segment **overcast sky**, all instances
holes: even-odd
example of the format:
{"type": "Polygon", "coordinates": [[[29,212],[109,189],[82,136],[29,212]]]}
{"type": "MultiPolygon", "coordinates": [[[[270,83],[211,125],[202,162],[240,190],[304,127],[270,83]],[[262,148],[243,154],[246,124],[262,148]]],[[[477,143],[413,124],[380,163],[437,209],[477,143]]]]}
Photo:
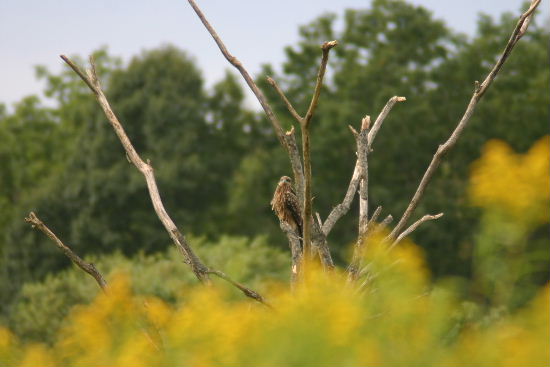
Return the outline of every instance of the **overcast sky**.
{"type": "MultiPolygon", "coordinates": [[[[189,51],[196,59],[209,85],[221,78],[228,65],[194,13],[186,0],[16,0],[0,0],[0,101],[9,105],[28,94],[40,94],[43,84],[35,79],[34,65],[45,65],[54,71],[61,70],[62,62],[57,55],[62,53],[86,55],[103,45],[107,45],[111,54],[123,57],[125,61],[142,50],[169,43],[189,51]]],[[[262,63],[270,62],[277,66],[284,58],[283,47],[296,42],[298,26],[307,23],[323,12],[342,13],[345,8],[363,8],[371,4],[369,0],[197,0],[199,5],[225,42],[230,51],[240,59],[253,75],[259,70],[262,63]]],[[[410,0],[431,9],[436,17],[444,19],[453,29],[470,34],[474,32],[478,13],[482,12],[498,17],[503,11],[512,11],[518,14],[522,0],[410,0]]],[[[545,0],[541,6],[546,15],[548,5],[545,0]]]]}

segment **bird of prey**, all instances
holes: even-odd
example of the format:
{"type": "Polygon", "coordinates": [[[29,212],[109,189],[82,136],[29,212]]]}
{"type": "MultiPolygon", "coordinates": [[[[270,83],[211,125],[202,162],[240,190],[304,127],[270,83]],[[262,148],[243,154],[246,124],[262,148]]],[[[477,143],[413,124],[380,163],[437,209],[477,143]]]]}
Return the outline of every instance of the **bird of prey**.
{"type": "Polygon", "coordinates": [[[285,222],[292,227],[299,237],[302,237],[302,219],[298,199],[292,187],[291,180],[289,176],[282,176],[279,181],[272,200],[271,203],[272,209],[276,214],[280,220],[285,222]]]}

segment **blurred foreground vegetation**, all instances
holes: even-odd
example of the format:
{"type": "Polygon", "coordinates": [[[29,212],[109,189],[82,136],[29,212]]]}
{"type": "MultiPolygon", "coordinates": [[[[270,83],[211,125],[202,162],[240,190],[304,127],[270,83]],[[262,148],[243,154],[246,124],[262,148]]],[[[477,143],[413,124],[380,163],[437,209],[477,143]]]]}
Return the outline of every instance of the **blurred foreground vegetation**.
{"type": "MultiPolygon", "coordinates": [[[[73,307],[55,335],[46,334],[58,327],[51,322],[62,309],[80,301],[89,301],[94,291],[79,292],[85,282],[73,271],[24,288],[27,303],[23,304],[18,327],[30,326],[51,344],[23,343],[7,329],[0,329],[0,364],[5,365],[119,365],[123,366],[178,365],[229,365],[288,366],[331,364],[361,366],[385,363],[420,363],[427,366],[456,365],[547,366],[550,361],[550,289],[548,285],[536,286],[535,279],[547,276],[547,254],[536,254],[529,250],[536,229],[549,223],[550,185],[550,136],[539,141],[524,155],[516,155],[503,142],[493,141],[487,144],[483,157],[475,163],[469,187],[471,203],[482,207],[483,222],[479,232],[474,259],[475,276],[472,282],[457,278],[433,280],[420,247],[407,240],[390,251],[382,240],[385,232],[369,238],[364,259],[366,274],[358,283],[349,284],[341,271],[326,273],[310,264],[309,270],[292,293],[285,283],[274,281],[278,271],[284,268],[285,255],[265,247],[260,239],[249,245],[263,260],[239,252],[247,245],[243,240],[224,238],[225,247],[203,244],[212,259],[231,256],[230,264],[256,269],[240,277],[258,285],[257,272],[270,274],[260,286],[273,308],[234,295],[235,289],[213,286],[188,286],[171,256],[139,257],[130,262],[118,256],[108,258],[100,267],[112,274],[107,292],[99,294],[89,304],[73,307]],[[515,180],[501,180],[496,187],[489,183],[512,173],[515,180]],[[39,326],[24,321],[33,316],[44,322],[39,326]],[[527,195],[538,205],[523,205],[527,195]],[[509,195],[512,190],[519,190],[517,195],[509,195]]],[[[90,279],[86,286],[95,286],[90,279]]]]}
{"type": "Polygon", "coordinates": [[[17,365],[39,366],[64,365],[154,366],[158,365],[203,366],[225,365],[290,366],[333,364],[351,366],[361,366],[385,363],[420,363],[427,366],[453,365],[547,366],[549,362],[548,352],[550,336],[548,330],[549,288],[543,288],[530,304],[519,311],[488,324],[470,319],[469,313],[456,297],[456,293],[448,286],[436,285],[426,294],[427,274],[419,249],[407,242],[390,256],[378,256],[372,263],[379,276],[361,292],[354,286],[346,286],[345,279],[338,274],[315,273],[293,294],[279,290],[270,292],[274,310],[246,301],[229,300],[227,294],[215,288],[199,288],[180,293],[177,307],[169,305],[157,298],[134,295],[127,277],[115,277],[108,294],[100,294],[90,305],[74,308],[54,347],[37,344],[22,345],[6,329],[0,329],[0,360],[4,366],[17,365]],[[463,322],[458,331],[457,322],[463,322]]]}
{"type": "MultiPolygon", "coordinates": [[[[217,360],[244,362],[265,354],[266,365],[288,354],[287,362],[315,359],[360,364],[402,357],[424,362],[459,361],[460,350],[474,362],[539,358],[525,346],[517,350],[506,344],[533,337],[543,344],[543,326],[544,291],[540,287],[549,280],[548,221],[548,138],[540,140],[547,132],[550,71],[546,66],[550,31],[538,14],[480,105],[459,144],[444,160],[416,214],[444,211],[444,218],[423,225],[412,235],[415,243],[374,261],[409,261],[413,268],[390,267],[359,291],[343,289],[340,278],[311,273],[312,281],[293,298],[274,285],[287,280],[290,261],[286,242],[268,205],[278,177],[291,171],[286,158],[264,117],[247,107],[239,79],[231,73],[208,89],[192,56],[169,45],[144,52],[125,64],[102,48],[94,53],[105,92],[138,151],[152,161],[166,208],[184,232],[192,234],[192,245],[208,262],[269,295],[280,312],[275,314],[242,300],[234,291],[194,289],[192,275],[169,245],[169,239],[153,211],[142,176],[126,161],[122,148],[85,84],[69,69],[56,74],[39,66],[36,75],[45,82],[45,96],[57,103],[49,108],[38,95],[24,98],[9,111],[0,103],[0,322],[16,335],[1,331],[0,362],[40,364],[41,357],[63,363],[95,361],[113,365],[133,356],[141,361],[179,361],[199,364],[217,360]],[[119,282],[113,281],[113,297],[97,296],[95,284],[77,271],[42,234],[32,230],[22,219],[32,210],[76,252],[95,262],[108,280],[123,272],[119,282]],[[167,352],[150,356],[151,346],[133,326],[138,318],[157,323],[167,352]],[[105,336],[106,355],[68,355],[70,345],[84,345],[95,331],[105,336]],[[198,334],[179,335],[199,321],[206,325],[198,334]],[[396,278],[407,279],[394,289],[379,285],[396,278]],[[363,310],[348,324],[341,319],[348,311],[363,310]],[[145,296],[158,311],[140,308],[145,296]],[[214,293],[199,317],[199,303],[214,293]],[[30,343],[36,341],[53,346],[52,352],[30,343]],[[341,337],[340,327],[354,335],[341,337]],[[414,302],[427,302],[425,311],[414,302]],[[242,342],[248,334],[253,345],[242,342]],[[491,337],[502,344],[490,346],[491,337]],[[78,321],[88,326],[75,330],[78,321]],[[125,351],[133,341],[136,350],[125,351]],[[93,303],[73,310],[74,305],[93,303]]],[[[346,124],[358,125],[365,113],[375,117],[390,96],[405,95],[408,101],[394,108],[379,135],[369,162],[371,204],[384,206],[384,215],[400,216],[439,143],[446,138],[462,114],[473,90],[473,81],[484,77],[507,41],[517,17],[507,13],[497,20],[479,15],[478,31],[472,38],[457,34],[423,8],[392,0],[375,0],[369,9],[347,10],[342,17],[326,13],[300,29],[300,42],[287,48],[284,65],[266,65],[257,80],[287,128],[292,120],[264,77],[270,75],[277,80],[299,111],[305,110],[313,89],[322,41],[337,39],[341,44],[332,52],[327,81],[312,128],[314,208],[323,217],[343,198],[355,161],[354,142],[346,124]]],[[[355,232],[357,208],[338,223],[328,241],[339,265],[345,264],[355,232]]]]}

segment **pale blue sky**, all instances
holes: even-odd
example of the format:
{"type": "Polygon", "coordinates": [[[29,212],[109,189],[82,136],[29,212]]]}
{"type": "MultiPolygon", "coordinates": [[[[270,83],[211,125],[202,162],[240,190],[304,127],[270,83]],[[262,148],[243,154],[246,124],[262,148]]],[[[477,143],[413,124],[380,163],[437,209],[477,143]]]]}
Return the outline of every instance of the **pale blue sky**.
{"type": "MultiPolygon", "coordinates": [[[[63,65],[58,55],[62,53],[86,55],[103,45],[107,45],[113,55],[122,56],[125,61],[145,48],[153,48],[166,43],[171,43],[190,52],[196,59],[209,85],[222,77],[228,65],[199,21],[186,0],[161,0],[153,1],[131,0],[0,0],[0,101],[9,105],[27,95],[40,93],[43,87],[34,77],[34,65],[45,65],[57,72],[63,65]]],[[[370,5],[370,0],[282,0],[274,1],[252,0],[198,0],[197,2],[232,52],[242,61],[252,74],[258,72],[261,64],[267,62],[278,65],[284,59],[283,46],[296,43],[298,26],[308,22],[321,13],[330,11],[340,13],[347,8],[361,8],[370,5]]],[[[518,14],[522,0],[410,0],[410,2],[423,5],[432,11],[437,18],[443,18],[453,29],[470,34],[474,32],[478,13],[482,12],[496,16],[505,11],[512,11],[518,14]]],[[[547,3],[541,5],[547,15],[547,3]]]]}

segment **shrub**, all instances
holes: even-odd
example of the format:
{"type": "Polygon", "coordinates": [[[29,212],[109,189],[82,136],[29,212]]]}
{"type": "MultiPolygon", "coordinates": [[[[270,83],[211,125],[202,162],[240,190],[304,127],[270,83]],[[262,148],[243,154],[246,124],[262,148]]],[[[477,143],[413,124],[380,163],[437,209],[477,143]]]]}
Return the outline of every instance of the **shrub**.
{"type": "MultiPolygon", "coordinates": [[[[44,281],[25,284],[18,298],[14,303],[13,310],[9,321],[12,330],[24,340],[52,342],[69,311],[75,305],[90,303],[100,291],[93,279],[83,274],[79,268],[74,268],[47,276],[44,281]]],[[[222,236],[218,242],[212,243],[203,238],[194,238],[198,253],[215,267],[223,268],[237,280],[262,290],[262,280],[286,281],[290,259],[278,249],[268,246],[265,237],[254,238],[222,236]]],[[[170,304],[175,303],[177,296],[184,288],[196,283],[196,279],[186,266],[177,250],[172,248],[164,252],[149,255],[139,254],[129,259],[120,253],[87,259],[95,264],[108,280],[115,273],[125,272],[132,280],[132,291],[138,295],[152,295],[170,304]]],[[[234,297],[241,297],[238,292],[234,297]]]]}

